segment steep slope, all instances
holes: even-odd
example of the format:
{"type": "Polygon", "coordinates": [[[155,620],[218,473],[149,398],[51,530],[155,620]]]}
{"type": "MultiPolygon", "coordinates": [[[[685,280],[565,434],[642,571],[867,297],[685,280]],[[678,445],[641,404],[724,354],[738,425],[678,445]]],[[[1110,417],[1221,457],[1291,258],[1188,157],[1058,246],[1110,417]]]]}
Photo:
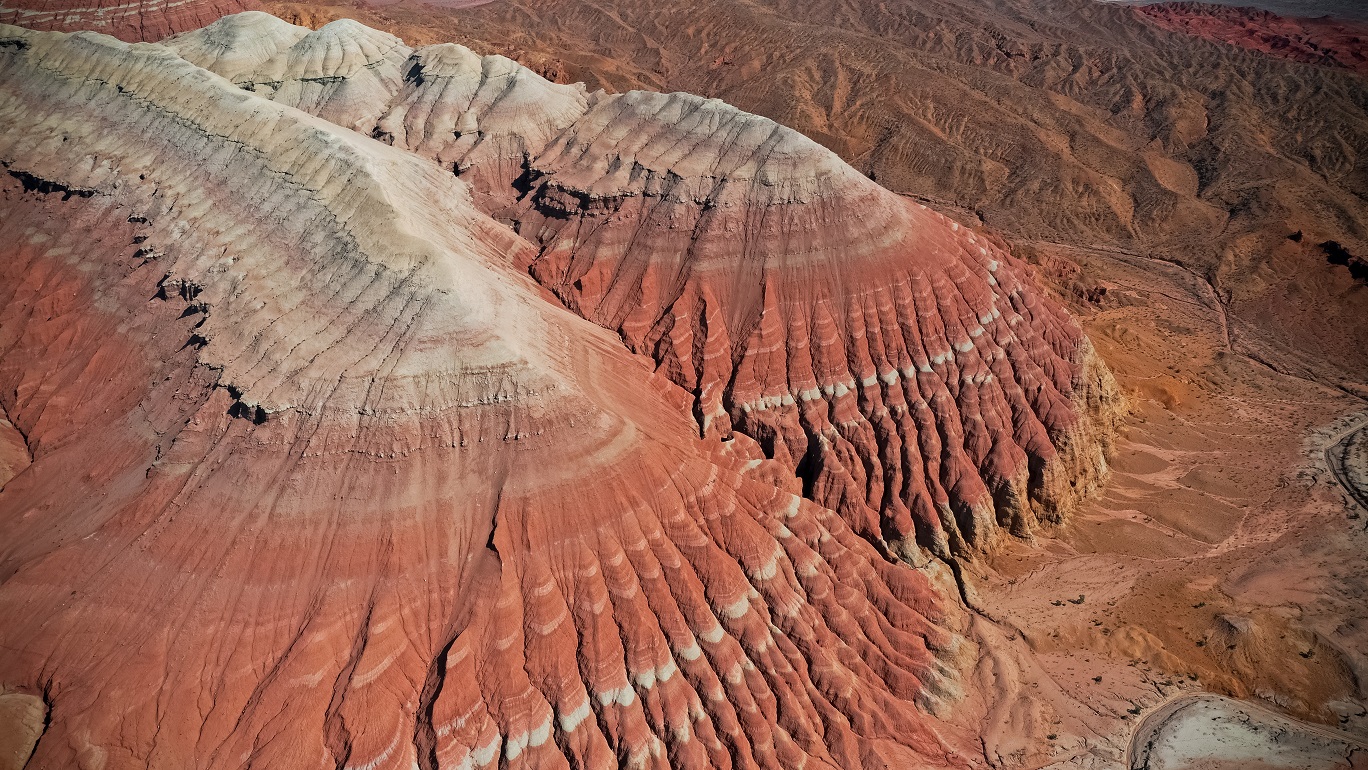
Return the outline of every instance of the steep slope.
{"type": "Polygon", "coordinates": [[[104,2],[99,0],[0,0],[0,23],[13,24],[32,29],[66,31],[94,30],[128,41],[155,41],[172,34],[199,28],[226,15],[258,8],[257,0],[144,0],[104,2]]]}
{"type": "Polygon", "coordinates": [[[957,765],[972,740],[927,715],[954,697],[955,610],[939,601],[929,573],[881,558],[836,515],[775,485],[786,475],[744,439],[698,438],[683,394],[605,332],[563,310],[520,270],[538,251],[475,208],[467,185],[430,162],[239,89],[160,47],[0,27],[0,405],[24,438],[33,461],[0,490],[0,688],[41,696],[50,710],[29,767],[774,767],[868,768],[957,765]]]}
{"type": "Polygon", "coordinates": [[[690,393],[701,433],[730,438],[735,430],[757,440],[767,456],[803,477],[806,496],[841,513],[861,534],[917,561],[920,545],[941,556],[990,548],[1001,528],[1026,536],[1042,521],[1055,522],[1100,481],[1118,403],[1109,377],[1075,323],[1022,276],[1023,267],[997,243],[877,186],[810,139],[717,101],[681,94],[587,94],[582,87],[557,86],[500,56],[479,57],[453,44],[423,47],[402,64],[365,51],[398,51],[394,39],[346,19],[309,32],[246,13],[167,41],[169,47],[247,88],[425,155],[473,182],[486,208],[537,247],[518,263],[578,314],[618,334],[632,351],[651,356],[661,372],[690,393]],[[250,37],[283,41],[274,56],[234,54],[245,28],[273,26],[250,37]],[[279,72],[315,72],[327,62],[329,79],[279,72]]]}

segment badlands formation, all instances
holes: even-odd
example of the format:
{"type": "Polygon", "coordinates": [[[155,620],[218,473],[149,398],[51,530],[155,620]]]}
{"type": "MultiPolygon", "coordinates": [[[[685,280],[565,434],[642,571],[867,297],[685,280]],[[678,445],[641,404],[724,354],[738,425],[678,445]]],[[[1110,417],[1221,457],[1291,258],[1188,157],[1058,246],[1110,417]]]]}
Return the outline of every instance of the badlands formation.
{"type": "Polygon", "coordinates": [[[312,31],[251,11],[153,45],[0,26],[0,244],[0,452],[1,760],[17,767],[838,767],[982,766],[982,739],[964,718],[966,677],[982,646],[956,583],[960,562],[1057,523],[1102,481],[1120,398],[1080,328],[999,242],[879,187],[803,135],[709,99],[641,92],[611,95],[552,84],[509,60],[448,44],[418,48],[349,20],[312,31]]]}
{"type": "MultiPolygon", "coordinates": [[[[948,718],[978,738],[973,754],[996,766],[1114,767],[1128,759],[1162,767],[1164,752],[1143,752],[1147,727],[1163,734],[1221,733],[1221,713],[1181,707],[1206,690],[1254,700],[1333,729],[1323,761],[1254,748],[1282,767],[1362,765],[1368,674],[1368,571],[1362,517],[1365,370],[1368,366],[1368,296],[1364,291],[1363,80],[1346,69],[1360,45],[1341,25],[1260,19],[1226,42],[1209,43],[1163,29],[1133,9],[1105,8],[1086,2],[692,3],[686,13],[644,2],[503,1],[458,14],[454,36],[490,51],[508,51],[559,80],[640,77],[639,85],[723,96],[802,128],[880,182],[973,226],[980,239],[1004,232],[1082,318],[1137,407],[1104,497],[1079,509],[1068,526],[1001,541],[989,558],[951,561],[972,617],[963,629],[973,658],[962,676],[965,694],[948,718]],[[1335,53],[1311,65],[1257,50],[1295,51],[1280,35],[1335,53]]],[[[427,8],[417,18],[402,4],[364,15],[427,42],[445,16],[427,8]]],[[[1209,756],[1179,754],[1190,767],[1225,760],[1218,740],[1209,756]]],[[[1221,8],[1183,6],[1193,18],[1221,17],[1221,8]]],[[[1296,728],[1313,737],[1324,729],[1302,723],[1296,728]]],[[[316,3],[299,14],[326,14],[316,3]]]]}
{"type": "Polygon", "coordinates": [[[364,5],[267,2],[288,19],[196,2],[21,10],[3,0],[0,19],[31,28],[105,31],[122,38],[0,27],[0,684],[0,768],[962,767],[1181,768],[1251,766],[1360,769],[1368,756],[1368,539],[1360,508],[1368,491],[1368,296],[1362,163],[1368,111],[1352,30],[1188,4],[1139,9],[1072,0],[750,3],[541,0],[364,5]]]}
{"type": "Polygon", "coordinates": [[[1366,39],[1346,22],[1286,19],[1196,3],[1138,7],[1085,0],[771,0],[663,5],[639,0],[504,0],[455,12],[401,1],[380,6],[267,0],[275,14],[315,27],[345,15],[419,42],[459,38],[475,51],[503,53],[552,78],[613,90],[685,91],[718,98],[800,130],[885,187],[953,218],[980,238],[1001,237],[1082,324],[1132,407],[1102,496],[1077,507],[1064,528],[1038,530],[1033,540],[1008,537],[982,559],[954,561],[975,617],[973,638],[1001,636],[982,645],[965,702],[993,762],[1030,767],[1121,764],[1135,721],[1183,693],[1203,690],[1262,702],[1359,737],[1368,736],[1368,533],[1364,532],[1362,441],[1368,399],[1368,85],[1356,68],[1366,39]],[[967,703],[987,691],[990,703],[967,703]]]}
{"type": "Polygon", "coordinates": [[[582,86],[557,86],[501,56],[480,57],[453,43],[411,50],[396,38],[344,19],[311,32],[263,14],[243,14],[164,42],[181,56],[255,93],[429,158],[471,183],[483,210],[510,225],[536,248],[514,261],[579,315],[612,331],[687,393],[701,434],[729,440],[739,432],[804,482],[804,495],[840,513],[861,534],[915,560],[922,545],[938,555],[990,547],[999,528],[1027,537],[1041,518],[1053,522],[1099,483],[1118,405],[1113,384],[1074,322],[1020,278],[1020,267],[1001,245],[881,188],[802,135],[719,102],[683,94],[587,94],[582,86]]]}
{"type": "MultiPolygon", "coordinates": [[[[1250,28],[1275,22],[1261,13],[1243,12],[1241,45],[1210,40],[1155,23],[1162,9],[1080,0],[695,0],[685,5],[629,0],[504,0],[454,12],[407,0],[371,5],[333,0],[265,0],[276,16],[314,27],[347,15],[416,43],[458,40],[481,53],[503,53],[546,75],[610,90],[681,91],[713,97],[794,128],[822,144],[883,186],[974,227],[999,233],[1086,313],[1118,271],[1079,270],[1078,248],[1103,260],[1155,259],[1193,271],[1227,313],[1232,347],[1286,372],[1357,389],[1368,369],[1368,294],[1329,265],[1320,244],[1333,241],[1359,260],[1368,255],[1368,176],[1363,173],[1368,121],[1363,75],[1338,63],[1360,61],[1366,36],[1327,38],[1322,30],[1350,25],[1278,21],[1261,44],[1250,28]],[[1310,64],[1253,49],[1314,46],[1337,53],[1310,64]]],[[[1229,9],[1201,4],[1164,5],[1197,28],[1227,18],[1229,9]]]]}
{"type": "Polygon", "coordinates": [[[1137,11],[1163,29],[1179,32],[1249,49],[1268,55],[1307,63],[1368,73],[1368,23],[1344,21],[1332,18],[1308,19],[1288,18],[1255,9],[1212,6],[1189,2],[1177,2],[1138,7],[1137,11]]]}

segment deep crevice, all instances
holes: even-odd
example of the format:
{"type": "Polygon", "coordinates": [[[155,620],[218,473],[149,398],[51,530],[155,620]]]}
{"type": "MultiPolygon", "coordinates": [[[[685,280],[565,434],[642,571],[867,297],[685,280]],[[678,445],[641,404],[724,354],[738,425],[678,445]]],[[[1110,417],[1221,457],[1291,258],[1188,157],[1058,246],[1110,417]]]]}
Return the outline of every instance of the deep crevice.
{"type": "Polygon", "coordinates": [[[352,750],[351,734],[341,710],[346,692],[368,642],[371,621],[374,610],[374,596],[372,595],[349,654],[347,662],[339,673],[334,683],[332,695],[324,719],[324,741],[334,759],[336,770],[344,770],[348,763],[352,750]]]}
{"type": "Polygon", "coordinates": [[[29,756],[21,770],[27,770],[33,763],[33,757],[38,755],[38,748],[41,744],[43,737],[47,735],[52,723],[53,701],[51,692],[52,688],[52,683],[50,679],[43,684],[40,697],[44,705],[43,725],[38,737],[34,743],[29,756]]]}
{"type": "Polygon", "coordinates": [[[459,635],[452,637],[442,648],[429,667],[421,693],[414,735],[414,743],[417,761],[421,770],[439,770],[437,754],[437,739],[435,727],[433,723],[435,704],[445,684],[446,666],[450,651],[459,635]]]}

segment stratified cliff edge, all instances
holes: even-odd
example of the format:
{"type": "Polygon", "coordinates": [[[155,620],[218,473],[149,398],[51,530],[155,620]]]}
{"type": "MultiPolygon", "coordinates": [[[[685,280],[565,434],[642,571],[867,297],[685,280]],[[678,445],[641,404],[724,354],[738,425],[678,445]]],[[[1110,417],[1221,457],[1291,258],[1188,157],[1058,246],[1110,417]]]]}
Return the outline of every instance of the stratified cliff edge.
{"type": "Polygon", "coordinates": [[[450,43],[411,51],[394,37],[345,19],[311,32],[262,14],[241,14],[166,42],[184,57],[258,93],[429,157],[473,183],[483,207],[537,247],[524,266],[572,310],[621,336],[632,351],[651,356],[664,374],[691,393],[701,432],[729,438],[735,430],[758,441],[766,455],[803,477],[806,496],[841,513],[862,535],[916,561],[919,545],[943,556],[989,548],[1002,528],[1027,536],[1040,520],[1054,522],[1100,482],[1119,404],[1112,382],[1074,321],[1024,278],[1022,266],[999,244],[874,184],[814,142],[771,121],[693,95],[635,92],[610,96],[552,83],[500,56],[481,57],[450,43]]]}

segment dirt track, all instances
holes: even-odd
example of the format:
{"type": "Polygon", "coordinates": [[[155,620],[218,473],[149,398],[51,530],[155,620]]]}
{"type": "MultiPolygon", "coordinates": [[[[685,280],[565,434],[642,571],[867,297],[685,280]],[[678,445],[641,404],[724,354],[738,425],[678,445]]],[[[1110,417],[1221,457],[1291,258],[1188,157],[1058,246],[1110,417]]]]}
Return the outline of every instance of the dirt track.
{"type": "Polygon", "coordinates": [[[1228,760],[1231,750],[1262,754],[1256,767],[1358,768],[1368,752],[1368,746],[1345,733],[1293,719],[1257,702],[1235,700],[1207,693],[1175,697],[1149,713],[1136,725],[1126,756],[1127,770],[1152,770],[1180,768],[1203,768],[1213,760],[1228,760]],[[1226,739],[1238,736],[1244,740],[1232,746],[1220,737],[1224,730],[1226,739]],[[1202,735],[1206,740],[1194,740],[1192,733],[1202,735]],[[1182,735],[1185,741],[1174,740],[1182,735]]]}
{"type": "Polygon", "coordinates": [[[1368,468],[1364,466],[1368,458],[1368,421],[1364,421],[1329,445],[1325,450],[1327,465],[1337,481],[1356,504],[1368,513],[1368,478],[1364,475],[1368,468]]]}

